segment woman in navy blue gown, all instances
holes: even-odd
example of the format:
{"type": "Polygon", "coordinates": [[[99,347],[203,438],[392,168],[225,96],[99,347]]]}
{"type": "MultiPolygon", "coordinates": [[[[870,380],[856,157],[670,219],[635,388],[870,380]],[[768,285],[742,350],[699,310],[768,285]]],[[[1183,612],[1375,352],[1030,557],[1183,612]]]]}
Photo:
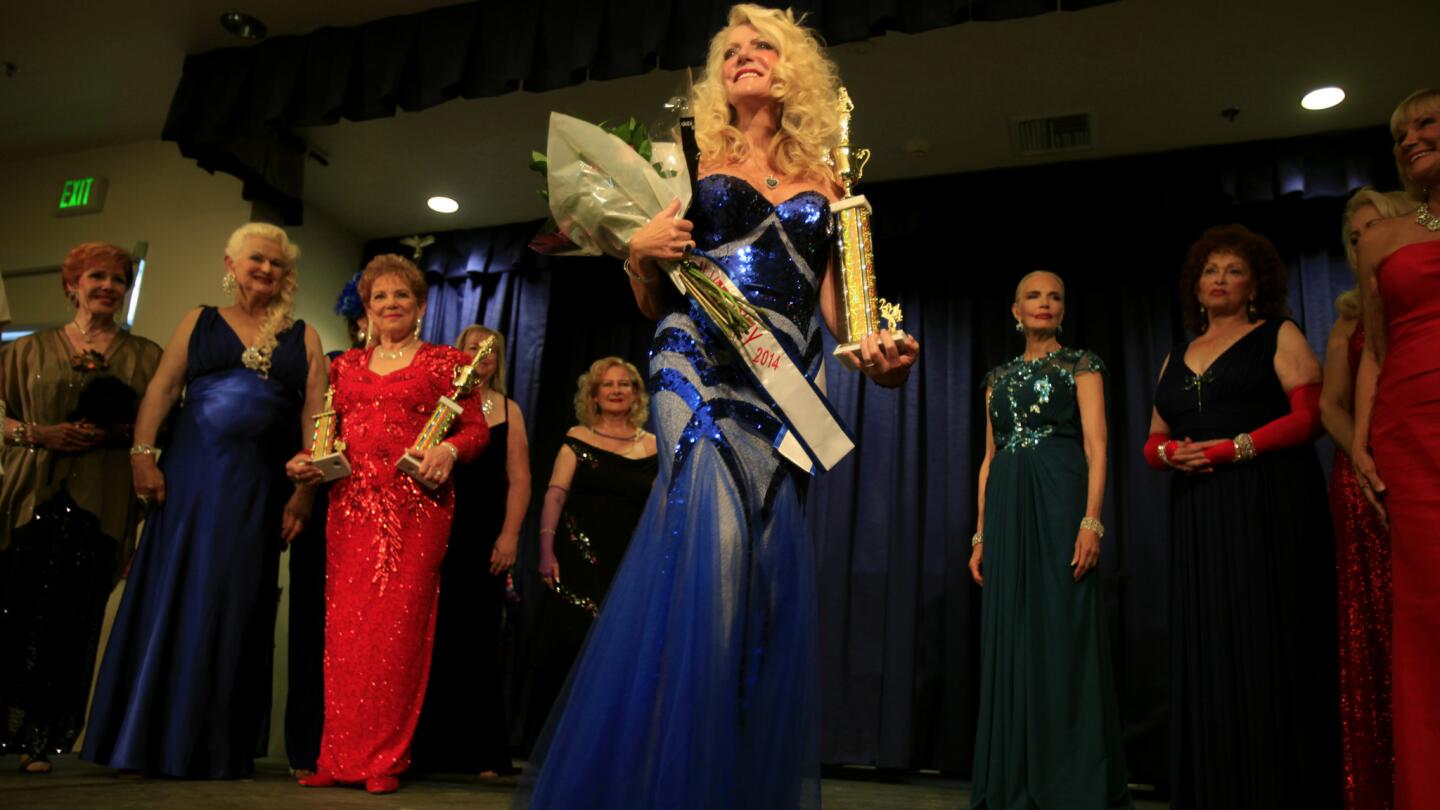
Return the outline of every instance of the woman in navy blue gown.
{"type": "Polygon", "coordinates": [[[166,348],[139,409],[131,454],[137,496],[152,503],[99,675],[82,758],[125,770],[198,778],[236,778],[250,775],[269,707],[278,560],[284,543],[298,535],[310,510],[307,489],[293,490],[284,477],[284,463],[298,446],[307,415],[313,412],[325,389],[325,361],[316,331],[291,317],[298,251],[279,227],[253,223],[239,228],[227,243],[223,284],[237,299],[224,308],[202,307],[186,315],[166,348]],[[183,390],[184,400],[159,467],[154,443],[161,423],[183,390]]]}
{"type": "MultiPolygon", "coordinates": [[[[702,174],[688,220],[676,220],[674,205],[633,236],[626,268],[641,311],[661,320],[652,345],[650,375],[660,467],[645,513],[517,792],[516,808],[795,808],[819,805],[816,603],[811,546],[797,492],[797,474],[775,449],[783,423],[774,405],[696,305],[669,294],[656,260],[676,260],[695,245],[725,270],[758,310],[801,370],[813,381],[821,368],[820,318],[833,325],[835,285],[826,270],[833,244],[829,204],[840,189],[825,156],[838,140],[837,75],[814,35],[787,13],[743,4],[732,9],[727,27],[711,41],[706,73],[693,98],[702,174]]],[[[856,365],[879,384],[898,385],[907,378],[919,344],[869,336],[856,365]]]]}

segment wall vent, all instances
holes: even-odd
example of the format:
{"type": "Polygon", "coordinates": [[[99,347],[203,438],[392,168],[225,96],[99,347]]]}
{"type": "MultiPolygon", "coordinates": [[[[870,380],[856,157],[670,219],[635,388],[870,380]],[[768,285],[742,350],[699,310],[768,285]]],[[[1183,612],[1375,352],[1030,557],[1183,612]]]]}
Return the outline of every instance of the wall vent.
{"type": "Polygon", "coordinates": [[[1093,148],[1093,121],[1090,112],[1013,119],[1017,149],[1021,155],[1039,155],[1093,148]]]}

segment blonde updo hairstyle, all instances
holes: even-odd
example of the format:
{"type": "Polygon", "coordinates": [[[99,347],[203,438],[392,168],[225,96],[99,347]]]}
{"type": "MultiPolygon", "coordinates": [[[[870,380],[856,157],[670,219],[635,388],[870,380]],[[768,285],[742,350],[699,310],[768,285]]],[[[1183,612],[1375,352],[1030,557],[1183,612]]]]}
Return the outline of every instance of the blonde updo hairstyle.
{"type": "Polygon", "coordinates": [[[647,420],[649,398],[643,379],[635,365],[617,356],[610,356],[595,360],[585,374],[579,375],[574,402],[578,423],[588,427],[592,426],[599,410],[598,401],[598,390],[604,375],[610,368],[619,366],[625,369],[633,382],[635,397],[626,419],[632,427],[639,429],[647,420]]]}
{"type": "Polygon", "coordinates": [[[255,238],[270,241],[280,248],[285,261],[277,294],[271,298],[261,319],[255,344],[260,360],[255,370],[263,377],[267,377],[272,354],[278,343],[277,336],[294,324],[293,311],[295,294],[298,288],[298,263],[301,253],[300,248],[290,240],[286,232],[274,224],[254,222],[239,226],[227,240],[225,255],[237,263],[243,259],[244,244],[247,239],[255,238]]]}
{"type": "MultiPolygon", "coordinates": [[[[369,261],[363,271],[357,285],[361,301],[368,318],[371,293],[376,280],[386,276],[397,276],[415,297],[417,304],[417,320],[428,299],[428,285],[423,274],[412,261],[396,254],[382,254],[376,256],[369,261]]],[[[375,325],[372,321],[367,331],[370,341],[378,340],[375,325]]]]}
{"type": "MultiPolygon", "coordinates": [[[[1406,192],[1381,192],[1367,185],[1356,192],[1347,203],[1342,215],[1342,241],[1352,276],[1358,272],[1358,260],[1355,247],[1349,240],[1350,219],[1358,211],[1367,206],[1374,206],[1382,218],[1392,218],[1411,213],[1417,205],[1406,192]]],[[[1336,308],[1341,317],[1354,320],[1361,317],[1362,305],[1358,287],[1342,292],[1336,299],[1336,308]]]]}
{"type": "Polygon", "coordinates": [[[1402,160],[1399,148],[1404,137],[1403,126],[1422,112],[1431,112],[1440,115],[1440,88],[1426,88],[1412,93],[1398,104],[1390,119],[1390,127],[1394,142],[1393,152],[1398,174],[1409,198],[1415,202],[1425,202],[1427,198],[1427,189],[1418,182],[1409,177],[1407,165],[1402,160]]]}
{"type": "Polygon", "coordinates": [[[503,396],[508,396],[506,384],[505,340],[502,334],[482,324],[473,324],[464,328],[454,342],[454,347],[463,351],[466,343],[470,340],[472,336],[478,334],[482,342],[487,337],[494,337],[494,342],[492,356],[496,358],[495,372],[490,382],[490,389],[503,396]]]}
{"type": "Polygon", "coordinates": [[[726,27],[711,40],[703,76],[693,89],[692,104],[701,162],[714,167],[742,162],[749,157],[751,147],[746,137],[736,126],[736,113],[727,100],[724,76],[725,52],[733,29],[746,24],[753,28],[779,51],[772,73],[772,94],[780,106],[780,126],[770,143],[767,157],[783,177],[805,177],[819,182],[836,183],[836,177],[829,158],[839,139],[838,69],[825,54],[818,36],[788,9],[782,11],[744,3],[731,8],[726,27]]]}

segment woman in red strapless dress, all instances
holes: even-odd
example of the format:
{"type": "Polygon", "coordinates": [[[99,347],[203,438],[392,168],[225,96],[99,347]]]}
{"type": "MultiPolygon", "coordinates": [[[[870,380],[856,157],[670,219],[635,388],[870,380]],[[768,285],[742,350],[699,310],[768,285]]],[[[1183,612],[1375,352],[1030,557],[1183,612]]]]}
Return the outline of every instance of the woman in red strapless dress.
{"type": "Polygon", "coordinates": [[[1407,189],[1421,203],[1415,215],[1376,222],[1359,240],[1361,279],[1372,280],[1378,295],[1367,296],[1367,333],[1380,369],[1373,396],[1373,416],[1360,383],[1354,455],[1365,485],[1381,492],[1391,531],[1393,605],[1392,670],[1396,809],[1432,808],[1440,789],[1440,613],[1440,477],[1440,287],[1440,215],[1430,212],[1430,204],[1440,210],[1440,88],[1417,93],[1403,101],[1392,118],[1396,158],[1407,189]],[[1366,459],[1367,442],[1374,465],[1366,459]]]}
{"type": "MultiPolygon", "coordinates": [[[[1383,521],[1362,492],[1349,454],[1354,435],[1355,382],[1365,339],[1358,290],[1351,289],[1337,299],[1338,316],[1328,340],[1320,405],[1323,423],[1336,445],[1328,494],[1336,538],[1340,695],[1343,750],[1342,766],[1344,807],[1348,810],[1388,810],[1392,807],[1394,764],[1391,724],[1390,663],[1391,585],[1389,537],[1383,521]]],[[[1400,192],[1385,194],[1367,187],[1354,194],[1345,210],[1343,237],[1352,272],[1356,267],[1355,247],[1360,237],[1374,222],[1413,211],[1415,203],[1400,192]]]]}

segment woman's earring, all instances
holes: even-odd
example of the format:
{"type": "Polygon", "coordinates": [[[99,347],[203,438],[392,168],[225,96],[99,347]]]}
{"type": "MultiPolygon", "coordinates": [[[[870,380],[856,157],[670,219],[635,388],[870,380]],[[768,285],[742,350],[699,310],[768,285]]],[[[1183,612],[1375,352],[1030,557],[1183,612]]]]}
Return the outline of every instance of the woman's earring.
{"type": "Polygon", "coordinates": [[[1253,322],[1257,318],[1258,313],[1253,300],[1249,300],[1247,312],[1249,320],[1253,322]]]}
{"type": "Polygon", "coordinates": [[[66,299],[71,306],[78,308],[78,293],[74,290],[67,289],[65,292],[66,299]]]}
{"type": "Polygon", "coordinates": [[[1058,323],[1056,331],[1057,335],[1063,333],[1063,323],[1058,323]]]}
{"type": "Polygon", "coordinates": [[[419,338],[421,333],[421,329],[423,318],[417,317],[417,318],[414,330],[414,337],[419,338]]]}
{"type": "Polygon", "coordinates": [[[234,295],[238,290],[238,283],[234,275],[226,271],[222,276],[221,286],[223,291],[228,295],[234,295]]]}
{"type": "Polygon", "coordinates": [[[1015,331],[1018,333],[1024,333],[1024,328],[1022,321],[1017,321],[1015,325],[1015,331]]]}

